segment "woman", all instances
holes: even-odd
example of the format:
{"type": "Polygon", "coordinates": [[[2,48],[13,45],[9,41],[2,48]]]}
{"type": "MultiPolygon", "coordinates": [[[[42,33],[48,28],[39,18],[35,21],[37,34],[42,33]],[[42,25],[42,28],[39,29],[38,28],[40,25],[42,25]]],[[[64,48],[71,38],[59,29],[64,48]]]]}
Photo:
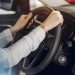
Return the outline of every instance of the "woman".
{"type": "Polygon", "coordinates": [[[23,58],[29,55],[31,52],[36,50],[41,42],[43,41],[45,37],[45,33],[52,29],[61,23],[62,25],[63,21],[63,18],[60,12],[58,11],[53,11],[42,24],[37,27],[33,30],[27,35],[25,36],[20,40],[11,46],[7,48],[1,48],[11,41],[13,41],[13,37],[14,33],[17,33],[18,32],[25,27],[28,22],[31,18],[32,17],[32,13],[30,13],[26,16],[27,15],[22,15],[14,26],[6,30],[5,30],[1,33],[0,34],[0,75],[11,75],[11,71],[12,67],[18,64],[22,58],[23,58]]]}
{"type": "MultiPolygon", "coordinates": [[[[13,66],[17,65],[21,59],[29,55],[31,52],[36,50],[41,42],[43,41],[45,37],[45,33],[52,29],[61,23],[62,25],[63,21],[63,18],[59,11],[53,11],[41,25],[40,25],[27,35],[25,36],[20,40],[13,45],[7,48],[0,48],[0,75],[11,75],[10,72],[13,66]],[[5,70],[8,69],[10,70],[5,70]],[[37,37],[38,35],[38,39],[37,37]]],[[[26,15],[22,15],[18,21],[14,26],[9,29],[5,30],[1,33],[0,34],[0,41],[1,45],[3,42],[4,44],[9,42],[13,40],[13,34],[18,32],[19,31],[24,27],[25,27],[25,26],[29,20],[32,16],[32,13],[28,13],[30,14],[26,17],[26,15]]]]}

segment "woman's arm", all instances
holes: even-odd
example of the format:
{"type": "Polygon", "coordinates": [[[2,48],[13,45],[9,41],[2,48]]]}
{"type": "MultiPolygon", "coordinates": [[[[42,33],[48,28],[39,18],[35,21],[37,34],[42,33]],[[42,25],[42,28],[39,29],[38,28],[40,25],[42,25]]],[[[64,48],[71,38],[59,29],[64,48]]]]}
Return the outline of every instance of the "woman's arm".
{"type": "Polygon", "coordinates": [[[0,50],[0,65],[3,65],[3,68],[10,68],[18,64],[21,59],[29,55],[31,52],[36,50],[41,42],[42,42],[45,37],[45,33],[43,29],[41,27],[37,27],[37,28],[32,31],[32,32],[25,36],[20,40],[13,45],[8,48],[4,48],[0,50]]]}
{"type": "MultiPolygon", "coordinates": [[[[13,27],[10,28],[12,34],[16,33],[23,29],[31,18],[32,17],[32,13],[27,14],[29,15],[22,15],[13,27]]],[[[30,23],[31,23],[31,24],[27,26],[30,26],[32,23],[32,19],[30,23]]]]}
{"type": "Polygon", "coordinates": [[[4,48],[4,49],[0,51],[0,67],[2,64],[4,68],[10,68],[14,66],[19,63],[20,60],[25,57],[29,55],[31,52],[36,50],[40,44],[44,39],[45,37],[45,33],[58,25],[58,24],[63,23],[63,19],[62,16],[59,11],[55,11],[51,13],[48,17],[41,25],[36,28],[30,33],[26,36],[25,36],[20,40],[13,45],[8,48],[4,48]]]}
{"type": "Polygon", "coordinates": [[[5,46],[10,42],[13,41],[13,37],[11,32],[10,29],[8,29],[4,30],[4,31],[0,33],[0,48],[4,47],[5,46]]]}
{"type": "MultiPolygon", "coordinates": [[[[15,34],[25,27],[27,23],[32,16],[32,13],[27,14],[29,15],[22,15],[19,19],[14,26],[8,29],[7,29],[0,33],[0,48],[2,48],[8,44],[9,42],[13,41],[13,35],[15,34]]],[[[30,23],[32,23],[31,21],[30,23]]]]}

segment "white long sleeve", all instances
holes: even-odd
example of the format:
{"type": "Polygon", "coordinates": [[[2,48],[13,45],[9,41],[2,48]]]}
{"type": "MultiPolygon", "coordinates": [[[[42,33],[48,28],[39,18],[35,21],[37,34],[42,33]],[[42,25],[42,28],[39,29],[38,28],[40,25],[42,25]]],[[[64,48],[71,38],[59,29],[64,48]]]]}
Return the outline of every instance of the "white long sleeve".
{"type": "Polygon", "coordinates": [[[0,48],[4,47],[6,45],[10,42],[13,41],[13,37],[11,32],[10,29],[8,29],[4,30],[4,31],[0,33],[0,48]]]}
{"type": "Polygon", "coordinates": [[[34,29],[31,33],[26,36],[25,36],[20,40],[16,43],[10,47],[5,49],[1,49],[0,52],[0,67],[3,63],[4,66],[2,67],[6,68],[10,68],[14,66],[19,63],[20,60],[25,57],[29,55],[31,52],[36,50],[41,42],[43,41],[45,37],[45,33],[43,29],[39,27],[35,28],[37,29],[34,29]],[[2,59],[1,60],[1,58],[2,58],[2,59]]]}

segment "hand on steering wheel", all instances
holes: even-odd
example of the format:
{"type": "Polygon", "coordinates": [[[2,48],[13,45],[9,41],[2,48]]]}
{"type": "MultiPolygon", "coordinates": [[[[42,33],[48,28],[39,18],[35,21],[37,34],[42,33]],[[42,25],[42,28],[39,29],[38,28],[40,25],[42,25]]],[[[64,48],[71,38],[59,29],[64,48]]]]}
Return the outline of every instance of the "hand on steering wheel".
{"type": "Polygon", "coordinates": [[[44,29],[45,32],[47,32],[60,24],[63,24],[63,17],[59,11],[53,11],[47,18],[40,26],[44,29]]]}
{"type": "MultiPolygon", "coordinates": [[[[31,18],[32,17],[32,13],[27,14],[29,15],[22,15],[13,27],[10,28],[10,29],[12,33],[13,34],[19,31],[25,27],[31,18]]],[[[28,29],[31,25],[32,23],[32,19],[31,21],[27,27],[28,29]]]]}

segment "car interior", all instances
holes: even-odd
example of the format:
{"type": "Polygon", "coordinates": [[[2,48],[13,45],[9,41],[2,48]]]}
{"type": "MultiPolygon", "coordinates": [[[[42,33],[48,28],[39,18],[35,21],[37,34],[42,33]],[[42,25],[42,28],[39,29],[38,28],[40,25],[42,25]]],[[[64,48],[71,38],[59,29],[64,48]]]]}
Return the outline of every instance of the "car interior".
{"type": "MultiPolygon", "coordinates": [[[[12,68],[16,68],[14,69],[16,70],[12,69],[14,72],[17,71],[17,73],[16,75],[47,75],[75,75],[75,2],[69,2],[69,4],[67,5],[63,5],[59,7],[53,7],[55,10],[59,10],[62,14],[64,18],[64,22],[62,26],[60,26],[60,25],[50,31],[46,33],[46,36],[44,40],[40,45],[37,50],[33,52],[27,57],[22,59],[18,65],[12,68]]],[[[7,46],[4,47],[8,47],[13,44],[24,36],[26,35],[35,28],[41,23],[45,20],[52,11],[51,9],[46,6],[41,2],[38,0],[14,0],[14,2],[12,4],[12,8],[10,8],[10,3],[7,4],[3,3],[2,3],[0,7],[0,12],[3,9],[7,10],[7,14],[2,15],[1,13],[0,16],[0,32],[6,29],[7,28],[8,28],[15,24],[19,17],[23,14],[29,14],[27,13],[31,12],[33,13],[33,17],[31,17],[35,20],[34,21],[32,25],[29,29],[26,29],[26,27],[23,29],[18,33],[14,36],[14,41],[10,42],[7,46]],[[11,11],[9,12],[13,14],[9,14],[8,15],[8,11],[11,11]]],[[[14,73],[13,75],[15,75],[14,73]]]]}

